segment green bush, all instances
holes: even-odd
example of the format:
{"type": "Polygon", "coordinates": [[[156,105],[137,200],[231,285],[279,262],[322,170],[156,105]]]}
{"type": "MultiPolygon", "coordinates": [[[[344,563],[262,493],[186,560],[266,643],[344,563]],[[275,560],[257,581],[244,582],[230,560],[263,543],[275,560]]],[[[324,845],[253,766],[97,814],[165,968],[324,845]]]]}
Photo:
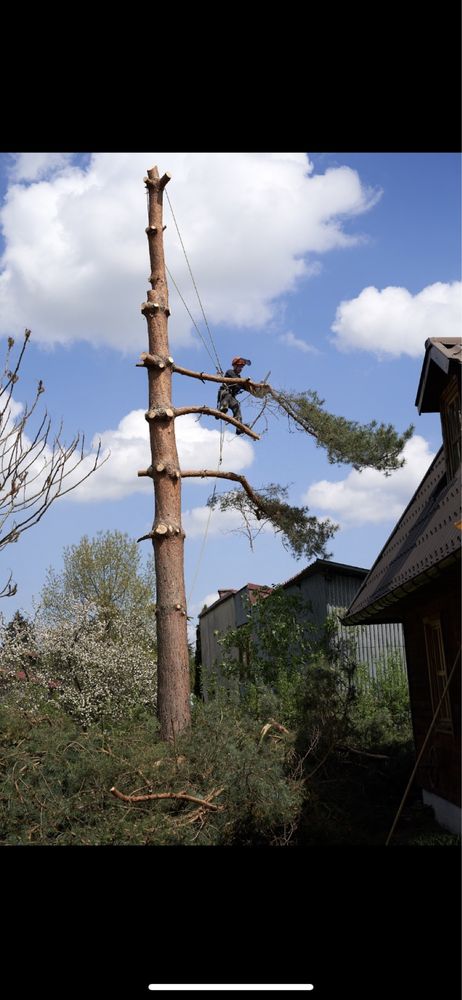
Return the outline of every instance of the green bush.
{"type": "Polygon", "coordinates": [[[217,672],[223,680],[208,684],[209,694],[212,687],[214,696],[233,702],[238,702],[254,717],[263,721],[274,714],[286,726],[296,725],[307,672],[313,653],[313,627],[307,620],[308,607],[301,598],[287,594],[280,588],[275,588],[269,595],[261,596],[247,612],[247,623],[239,628],[227,631],[219,640],[223,648],[224,655],[217,672]]]}
{"type": "Polygon", "coordinates": [[[270,731],[262,735],[260,725],[239,709],[229,709],[225,714],[219,705],[195,706],[192,729],[179,738],[174,746],[159,741],[157,722],[143,714],[124,723],[113,723],[105,730],[94,724],[83,729],[54,703],[49,703],[40,715],[5,706],[0,712],[2,743],[0,775],[0,840],[5,844],[141,844],[276,845],[289,843],[296,827],[303,791],[290,738],[270,731]],[[211,804],[220,807],[216,812],[197,803],[175,799],[127,803],[114,797],[109,790],[114,786],[125,795],[182,792],[201,799],[211,796],[211,804]]]}
{"type": "Polygon", "coordinates": [[[410,846],[417,846],[458,847],[460,850],[461,842],[461,837],[457,835],[448,833],[440,832],[442,833],[434,833],[416,836],[409,839],[407,844],[410,846]]]}
{"type": "Polygon", "coordinates": [[[393,653],[377,664],[375,678],[370,676],[368,667],[364,664],[358,664],[354,675],[355,695],[351,712],[351,734],[357,745],[365,748],[378,746],[384,743],[400,742],[404,743],[412,739],[412,730],[410,708],[408,680],[399,654],[393,653]]]}

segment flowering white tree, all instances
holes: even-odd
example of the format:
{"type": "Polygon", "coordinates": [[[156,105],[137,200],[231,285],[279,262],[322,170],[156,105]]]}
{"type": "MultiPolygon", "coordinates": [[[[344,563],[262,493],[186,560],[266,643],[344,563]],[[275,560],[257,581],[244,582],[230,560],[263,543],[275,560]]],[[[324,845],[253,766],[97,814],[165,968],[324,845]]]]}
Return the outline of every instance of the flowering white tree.
{"type": "Polygon", "coordinates": [[[122,719],[138,708],[147,708],[152,715],[155,710],[157,678],[155,659],[155,629],[131,610],[112,619],[110,629],[91,602],[74,602],[58,625],[50,625],[39,609],[30,632],[30,642],[25,643],[22,635],[16,634],[1,621],[0,626],[0,680],[5,700],[30,709],[38,709],[46,698],[51,698],[82,725],[122,719]]]}

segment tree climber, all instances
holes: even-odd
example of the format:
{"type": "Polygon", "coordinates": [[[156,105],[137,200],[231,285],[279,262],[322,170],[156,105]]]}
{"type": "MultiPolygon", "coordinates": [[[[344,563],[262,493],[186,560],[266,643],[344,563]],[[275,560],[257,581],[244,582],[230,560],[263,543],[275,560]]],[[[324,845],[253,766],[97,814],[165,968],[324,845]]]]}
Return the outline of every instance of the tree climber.
{"type": "MultiPolygon", "coordinates": [[[[244,390],[236,385],[231,385],[223,384],[219,390],[217,400],[217,407],[221,412],[226,413],[228,409],[231,409],[235,419],[242,423],[242,416],[240,406],[236,396],[244,390]]],[[[225,377],[230,378],[240,378],[243,367],[251,364],[251,360],[240,357],[234,357],[232,360],[232,367],[225,372],[225,377]]],[[[244,433],[240,429],[236,429],[236,435],[244,433]]]]}

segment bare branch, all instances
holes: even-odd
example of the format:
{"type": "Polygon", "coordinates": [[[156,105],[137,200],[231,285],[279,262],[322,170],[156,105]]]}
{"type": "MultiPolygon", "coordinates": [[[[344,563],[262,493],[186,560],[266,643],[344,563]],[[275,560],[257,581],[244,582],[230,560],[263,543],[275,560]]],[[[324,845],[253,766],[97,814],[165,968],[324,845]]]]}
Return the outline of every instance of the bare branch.
{"type": "MultiPolygon", "coordinates": [[[[178,793],[169,793],[171,792],[128,796],[113,787],[110,790],[111,794],[125,802],[141,802],[155,800],[172,799],[176,799],[193,802],[199,804],[201,808],[205,808],[215,812],[220,811],[223,807],[217,806],[209,801],[210,796],[203,799],[182,792],[178,793]]],[[[221,789],[213,794],[217,795],[225,789],[221,789]]]]}
{"type": "Polygon", "coordinates": [[[230,417],[216,409],[205,406],[186,406],[188,407],[175,408],[174,413],[175,417],[188,414],[189,413],[200,413],[213,416],[219,419],[230,423],[241,431],[255,440],[260,440],[259,436],[244,424],[232,417],[230,417]]]}
{"type": "Polygon", "coordinates": [[[255,382],[249,378],[244,379],[240,377],[227,377],[220,374],[216,375],[212,375],[202,372],[197,372],[178,366],[174,362],[171,366],[172,371],[186,376],[198,379],[203,382],[208,381],[222,384],[239,385],[253,394],[256,393],[270,391],[270,386],[263,382],[255,382]]]}
{"type": "Polygon", "coordinates": [[[246,532],[251,543],[258,535],[265,522],[270,523],[275,531],[281,534],[282,544],[298,558],[302,556],[327,558],[326,543],[339,527],[328,519],[320,521],[314,516],[309,514],[308,508],[291,506],[286,502],[287,488],[272,483],[257,491],[252,488],[245,477],[236,473],[211,470],[187,470],[181,472],[182,478],[211,478],[228,479],[239,483],[245,491],[231,490],[223,494],[213,493],[206,503],[213,509],[217,507],[223,512],[236,509],[241,515],[246,526],[246,532]],[[262,523],[257,526],[251,522],[253,518],[262,523]]]}
{"type": "Polygon", "coordinates": [[[217,478],[226,479],[240,483],[252,502],[262,513],[267,513],[261,497],[256,493],[250,485],[245,477],[236,473],[230,472],[225,472],[209,470],[189,470],[185,471],[181,471],[181,478],[217,478]]]}
{"type": "Polygon", "coordinates": [[[9,577],[7,581],[4,585],[0,592],[0,598],[9,597],[14,596],[17,591],[17,585],[12,583],[12,575],[11,571],[9,577]]]}
{"type": "MultiPolygon", "coordinates": [[[[39,522],[54,500],[65,495],[83,483],[100,464],[101,443],[97,449],[96,456],[89,471],[76,480],[75,472],[86,458],[84,452],[84,436],[77,434],[68,446],[61,441],[62,423],[50,445],[51,421],[46,410],[34,430],[30,433],[30,422],[44,389],[43,382],[39,381],[32,405],[26,405],[16,417],[12,416],[12,391],[19,377],[18,373],[31,332],[26,330],[23,344],[14,369],[9,370],[9,356],[14,343],[13,338],[9,338],[3,374],[0,379],[0,549],[16,541],[23,532],[39,522]]],[[[13,595],[16,591],[11,576],[0,592],[0,597],[13,595]]]]}

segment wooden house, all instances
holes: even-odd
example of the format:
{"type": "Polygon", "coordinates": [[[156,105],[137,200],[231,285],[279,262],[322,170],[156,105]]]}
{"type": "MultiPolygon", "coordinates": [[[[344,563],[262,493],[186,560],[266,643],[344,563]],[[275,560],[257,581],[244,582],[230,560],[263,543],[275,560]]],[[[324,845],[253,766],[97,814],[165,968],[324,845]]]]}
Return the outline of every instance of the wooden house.
{"type": "Polygon", "coordinates": [[[431,806],[440,825],[454,832],[460,832],[461,810],[460,759],[460,714],[461,638],[460,565],[462,516],[460,500],[461,484],[460,372],[462,356],[462,340],[458,338],[433,338],[426,341],[426,351],[416,398],[417,412],[440,412],[443,444],[350,606],[344,622],[351,625],[399,621],[403,623],[414,735],[417,755],[429,737],[416,777],[423,791],[423,801],[431,806]]]}

